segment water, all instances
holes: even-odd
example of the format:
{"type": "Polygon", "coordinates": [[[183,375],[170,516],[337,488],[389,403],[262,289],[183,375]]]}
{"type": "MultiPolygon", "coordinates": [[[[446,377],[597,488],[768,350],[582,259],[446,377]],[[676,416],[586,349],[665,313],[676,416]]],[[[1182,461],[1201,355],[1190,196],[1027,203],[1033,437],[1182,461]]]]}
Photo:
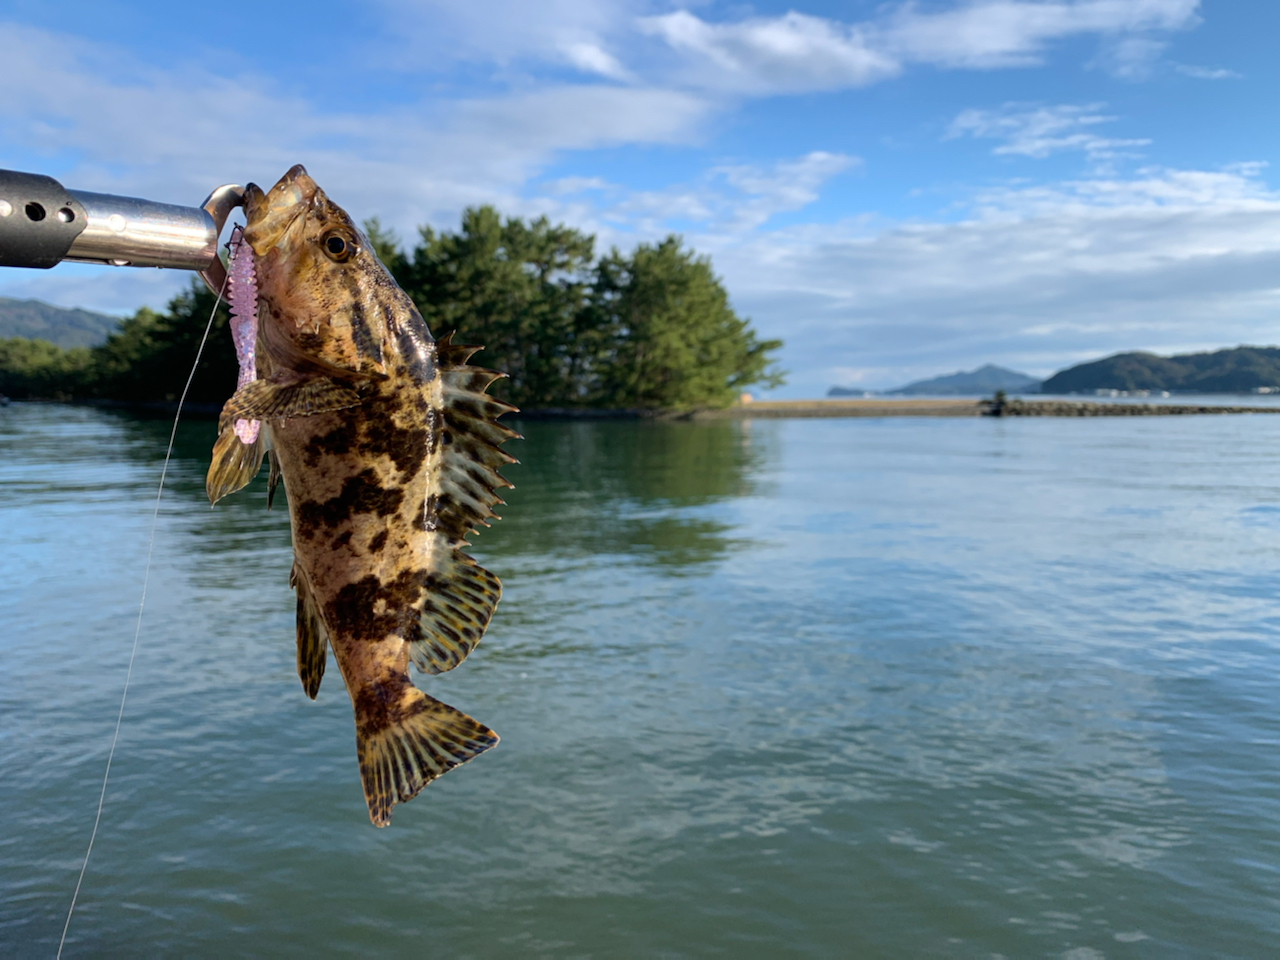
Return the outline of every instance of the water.
{"type": "MultiPolygon", "coordinates": [[[[1273,955],[1280,932],[1280,417],[1069,419],[865,419],[696,424],[528,423],[505,519],[477,540],[476,556],[505,580],[506,594],[486,641],[461,668],[421,686],[499,730],[503,744],[396,809],[391,829],[369,827],[358,781],[349,704],[332,666],[314,704],[295,678],[287,523],[259,484],[210,511],[201,494],[212,424],[184,425],[161,516],[142,640],[102,825],[71,930],[67,956],[685,957],[982,956],[1152,957],[1273,955]]],[[[77,408],[17,404],[0,412],[0,523],[6,535],[0,617],[0,954],[51,956],[87,842],[133,633],[150,511],[168,424],[77,408]]]]}

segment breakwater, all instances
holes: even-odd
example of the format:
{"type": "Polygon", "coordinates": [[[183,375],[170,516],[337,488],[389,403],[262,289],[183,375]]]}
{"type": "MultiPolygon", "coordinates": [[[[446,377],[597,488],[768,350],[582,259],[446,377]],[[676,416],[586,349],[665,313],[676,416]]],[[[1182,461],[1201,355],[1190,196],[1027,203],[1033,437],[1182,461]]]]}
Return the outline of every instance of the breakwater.
{"type": "Polygon", "coordinates": [[[1114,403],[1081,401],[1049,400],[1032,401],[1014,400],[1005,402],[997,413],[995,402],[980,401],[983,414],[998,416],[1051,416],[1064,417],[1182,415],[1221,414],[1280,413],[1280,407],[1272,406],[1221,405],[1199,404],[1114,403]]]}
{"type": "Polygon", "coordinates": [[[1137,403],[1118,403],[1066,400],[1008,400],[998,407],[991,400],[953,399],[859,399],[855,400],[765,401],[739,405],[723,410],[701,411],[684,416],[693,419],[737,419],[918,416],[937,417],[1010,416],[1084,417],[1123,416],[1158,416],[1215,414],[1280,413],[1280,406],[1137,403]]]}

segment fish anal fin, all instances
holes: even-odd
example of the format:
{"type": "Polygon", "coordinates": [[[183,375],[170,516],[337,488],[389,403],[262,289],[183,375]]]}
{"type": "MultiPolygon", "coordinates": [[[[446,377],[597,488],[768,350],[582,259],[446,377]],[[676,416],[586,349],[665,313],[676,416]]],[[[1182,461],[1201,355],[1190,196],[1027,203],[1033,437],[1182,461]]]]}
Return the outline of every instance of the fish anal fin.
{"type": "Polygon", "coordinates": [[[424,694],[405,680],[398,683],[372,683],[353,695],[357,738],[357,757],[371,822],[377,827],[389,826],[393,805],[412,799],[431,781],[494,746],[499,740],[494,732],[463,713],[424,694]]]}
{"type": "Polygon", "coordinates": [[[409,644],[409,656],[420,671],[432,674],[443,673],[459,665],[480,642],[501,595],[501,583],[495,575],[481,567],[459,549],[463,545],[457,542],[452,550],[442,551],[444,561],[427,576],[420,606],[419,624],[422,635],[409,644]]]}
{"type": "Polygon", "coordinates": [[[212,452],[211,462],[206,478],[206,492],[211,504],[215,504],[222,498],[243,488],[255,477],[260,469],[266,447],[265,439],[261,432],[251,445],[243,443],[236,434],[232,425],[233,421],[222,426],[212,452]]]}
{"type": "Polygon", "coordinates": [[[254,420],[266,420],[305,416],[359,406],[362,402],[361,396],[351,387],[342,385],[326,377],[313,377],[286,383],[263,379],[252,381],[237,390],[223,407],[219,421],[220,427],[237,419],[254,420]]]}
{"type": "Polygon", "coordinates": [[[315,700],[325,669],[328,644],[328,633],[320,616],[306,577],[299,575],[296,562],[289,581],[297,593],[296,624],[297,666],[299,678],[308,697],[315,700]]]}

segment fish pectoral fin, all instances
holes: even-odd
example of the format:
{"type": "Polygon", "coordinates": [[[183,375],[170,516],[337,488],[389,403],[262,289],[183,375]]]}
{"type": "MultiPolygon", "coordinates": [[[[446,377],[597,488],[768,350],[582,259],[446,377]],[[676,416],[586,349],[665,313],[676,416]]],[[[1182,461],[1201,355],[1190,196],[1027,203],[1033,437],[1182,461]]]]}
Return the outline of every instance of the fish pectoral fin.
{"type": "Polygon", "coordinates": [[[419,619],[422,636],[409,644],[410,657],[420,671],[432,674],[443,673],[459,665],[479,642],[485,631],[501,595],[501,584],[496,576],[478,565],[459,549],[463,544],[459,543],[437,553],[445,559],[426,579],[419,619]]]}
{"type": "Polygon", "coordinates": [[[261,431],[253,443],[245,445],[233,430],[234,419],[222,424],[213,449],[210,467],[206,479],[206,492],[211,504],[215,504],[224,497],[243,488],[256,476],[260,468],[266,447],[266,440],[261,431]]]}
{"type": "Polygon", "coordinates": [[[220,428],[238,419],[253,420],[268,420],[305,416],[358,406],[363,402],[356,390],[325,377],[313,377],[297,381],[279,382],[271,380],[254,380],[238,389],[223,407],[219,421],[220,428]]]}
{"type": "Polygon", "coordinates": [[[384,702],[384,690],[367,688],[352,695],[356,710],[357,754],[364,792],[371,821],[376,828],[389,825],[393,805],[412,799],[432,780],[494,746],[499,740],[494,732],[465,714],[424,694],[405,681],[392,703],[384,702]]]}
{"type": "Polygon", "coordinates": [[[296,561],[290,575],[290,585],[295,589],[297,596],[296,625],[297,667],[299,678],[308,697],[315,700],[324,674],[328,644],[328,635],[305,576],[299,575],[296,561]]]}

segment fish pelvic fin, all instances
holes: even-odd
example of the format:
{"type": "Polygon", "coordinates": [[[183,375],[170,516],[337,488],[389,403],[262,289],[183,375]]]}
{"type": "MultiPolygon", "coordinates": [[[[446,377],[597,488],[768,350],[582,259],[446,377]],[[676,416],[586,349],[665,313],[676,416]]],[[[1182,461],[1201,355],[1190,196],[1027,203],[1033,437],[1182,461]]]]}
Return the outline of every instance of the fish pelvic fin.
{"type": "Polygon", "coordinates": [[[269,449],[267,455],[269,470],[267,497],[267,509],[271,510],[276,490],[282,476],[281,469],[278,457],[274,450],[269,449]]]}
{"type": "Polygon", "coordinates": [[[357,757],[370,819],[375,828],[390,825],[392,806],[413,799],[430,781],[486,751],[499,742],[496,733],[465,714],[420,692],[405,677],[398,682],[369,684],[353,696],[357,739],[357,757]]]}
{"type": "Polygon", "coordinates": [[[363,401],[357,392],[326,377],[312,377],[299,381],[282,383],[271,380],[253,380],[236,390],[224,405],[219,418],[219,431],[238,420],[266,420],[305,416],[359,406],[363,401]]]}
{"type": "Polygon", "coordinates": [[[259,472],[266,448],[266,441],[261,430],[253,443],[244,444],[234,432],[234,419],[222,424],[213,449],[210,467],[206,479],[206,492],[211,505],[246,486],[259,472]]]}
{"type": "Polygon", "coordinates": [[[290,585],[295,589],[297,596],[296,631],[297,657],[297,668],[300,681],[308,697],[315,701],[325,669],[328,644],[328,632],[320,616],[306,577],[301,575],[295,562],[290,577],[290,585]]]}

